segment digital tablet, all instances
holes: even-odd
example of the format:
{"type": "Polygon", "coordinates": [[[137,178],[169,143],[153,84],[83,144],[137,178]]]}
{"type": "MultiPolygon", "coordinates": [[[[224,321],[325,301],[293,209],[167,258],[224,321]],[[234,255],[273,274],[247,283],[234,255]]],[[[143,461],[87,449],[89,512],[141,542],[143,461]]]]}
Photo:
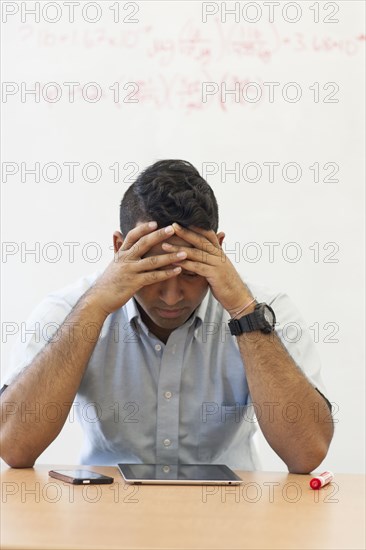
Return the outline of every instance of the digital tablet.
{"type": "Polygon", "coordinates": [[[119,463],[118,467],[124,479],[127,483],[138,484],[192,484],[199,485],[214,484],[227,485],[243,483],[243,480],[234,473],[230,468],[225,465],[183,464],[135,464],[119,463]]]}

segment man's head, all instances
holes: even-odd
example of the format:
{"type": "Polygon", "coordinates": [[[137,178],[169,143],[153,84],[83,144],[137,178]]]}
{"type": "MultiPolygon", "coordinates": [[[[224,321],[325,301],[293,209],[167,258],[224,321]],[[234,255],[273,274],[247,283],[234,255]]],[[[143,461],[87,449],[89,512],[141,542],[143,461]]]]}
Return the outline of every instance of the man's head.
{"type": "Polygon", "coordinates": [[[193,226],[204,229],[211,229],[216,232],[218,228],[218,205],[212,189],[193,165],[186,161],[180,160],[161,160],[148,167],[140,173],[137,179],[126,191],[120,205],[120,226],[122,234],[126,236],[129,231],[136,226],[137,222],[154,220],[158,223],[158,227],[164,227],[175,221],[184,227],[193,226]]]}
{"type": "MultiPolygon", "coordinates": [[[[162,160],[146,168],[138,177],[135,183],[130,186],[123,197],[120,207],[120,219],[121,233],[115,233],[114,238],[116,251],[121,245],[128,232],[140,223],[155,220],[158,224],[158,228],[164,227],[176,222],[183,226],[197,231],[201,229],[218,231],[218,205],[212,189],[191,163],[180,160],[162,160]]],[[[152,332],[163,339],[167,338],[171,331],[183,324],[202,301],[208,291],[208,284],[205,278],[190,272],[183,270],[179,275],[161,283],[152,284],[144,287],[134,295],[137,302],[143,319],[152,332]]],[[[174,234],[166,242],[183,246],[193,246],[174,234]]],[[[159,245],[155,245],[144,257],[167,253],[159,245]]],[[[223,238],[218,236],[220,244],[223,238]]]]}

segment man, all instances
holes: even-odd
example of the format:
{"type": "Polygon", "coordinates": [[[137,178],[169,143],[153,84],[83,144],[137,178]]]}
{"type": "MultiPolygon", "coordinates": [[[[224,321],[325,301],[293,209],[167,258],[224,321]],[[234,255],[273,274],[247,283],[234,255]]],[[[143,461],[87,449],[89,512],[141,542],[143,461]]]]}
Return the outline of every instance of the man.
{"type": "Polygon", "coordinates": [[[29,328],[50,323],[60,326],[50,339],[37,341],[35,333],[18,346],[14,367],[1,396],[3,419],[0,431],[1,456],[11,467],[30,467],[61,430],[73,405],[86,435],[80,463],[87,464],[114,464],[118,462],[169,463],[225,463],[238,470],[259,468],[253,438],[257,419],[268,442],[293,473],[308,473],[317,467],[326,456],[333,433],[328,402],[324,396],[318,360],[311,338],[296,310],[286,295],[270,293],[257,285],[246,284],[222,249],[224,233],[218,232],[218,206],[212,190],[190,163],[178,160],[162,160],[145,169],[124,195],[120,208],[121,231],[113,234],[115,257],[105,270],[51,295],[39,306],[28,323],[29,328]],[[289,321],[302,327],[300,340],[288,342],[281,330],[289,321]]]}

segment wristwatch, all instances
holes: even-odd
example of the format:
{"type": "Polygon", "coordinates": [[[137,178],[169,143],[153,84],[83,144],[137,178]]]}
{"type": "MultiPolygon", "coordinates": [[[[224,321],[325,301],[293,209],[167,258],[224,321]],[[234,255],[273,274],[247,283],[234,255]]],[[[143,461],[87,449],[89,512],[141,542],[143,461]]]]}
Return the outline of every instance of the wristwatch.
{"type": "Polygon", "coordinates": [[[231,319],[228,324],[231,334],[235,336],[242,335],[240,334],[256,331],[260,331],[267,334],[273,331],[276,323],[275,313],[271,307],[264,303],[260,303],[255,306],[254,310],[252,313],[245,315],[239,319],[231,319]]]}

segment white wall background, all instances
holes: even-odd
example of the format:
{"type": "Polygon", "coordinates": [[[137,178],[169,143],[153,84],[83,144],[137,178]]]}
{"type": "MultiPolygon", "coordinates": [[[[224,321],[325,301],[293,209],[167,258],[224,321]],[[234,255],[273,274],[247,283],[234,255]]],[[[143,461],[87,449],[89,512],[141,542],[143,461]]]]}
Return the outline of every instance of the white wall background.
{"type": "MultiPolygon", "coordinates": [[[[16,337],[5,334],[10,322],[20,325],[48,291],[63,287],[80,276],[105,266],[111,257],[112,232],[118,228],[118,206],[123,194],[133,179],[130,174],[161,158],[189,159],[201,172],[208,163],[217,163],[217,174],[206,175],[220,203],[220,230],[225,230],[228,250],[238,247],[242,254],[237,267],[247,278],[288,292],[313,330],[317,348],[321,356],[328,398],[337,406],[335,436],[324,466],[339,472],[364,472],[364,244],[363,221],[364,187],[363,153],[364,149],[364,3],[359,1],[290,3],[281,2],[271,23],[265,2],[239,3],[250,20],[262,11],[260,21],[253,23],[228,15],[225,23],[220,11],[202,23],[202,2],[152,2],[120,3],[122,20],[137,7],[136,23],[113,22],[112,2],[98,2],[102,18],[94,24],[82,20],[81,7],[75,10],[75,23],[68,22],[68,12],[62,1],[42,12],[38,23],[20,7],[34,8],[34,2],[13,3],[20,9],[3,24],[3,81],[30,88],[56,81],[61,86],[62,98],[54,103],[28,96],[22,102],[20,92],[3,99],[3,139],[2,229],[3,249],[15,252],[2,257],[3,284],[2,303],[3,377],[8,371],[9,356],[16,337]],[[217,94],[202,102],[202,82],[226,83],[228,89],[254,81],[263,88],[262,100],[250,103],[255,88],[247,89],[247,96],[236,102],[231,94],[224,103],[217,94]],[[103,97],[95,103],[83,100],[79,87],[71,104],[65,82],[99,83],[103,97]],[[263,171],[258,182],[223,174],[221,162],[230,170],[237,164],[257,163],[263,171]],[[49,162],[59,163],[62,173],[58,182],[49,181],[58,174],[52,168],[40,175],[39,183],[28,173],[22,178],[21,162],[29,169],[39,162],[41,169],[49,162]],[[99,164],[102,175],[94,184],[83,177],[81,167],[90,162],[99,164]],[[281,168],[290,162],[299,164],[302,174],[298,182],[284,180],[281,168]],[[297,103],[283,99],[283,86],[295,81],[303,94],[297,103]],[[135,104],[121,101],[133,90],[133,82],[139,86],[135,104]],[[95,248],[83,249],[88,242],[96,242],[101,256],[98,262],[92,261],[95,248]],[[110,86],[119,81],[121,102],[115,103],[110,86]],[[280,163],[272,183],[268,176],[268,162],[280,163]],[[65,162],[79,162],[71,182],[65,162]],[[271,103],[266,82],[279,82],[271,103]],[[279,243],[272,262],[265,242],[279,243]],[[121,171],[116,182],[109,167],[118,162],[121,171]],[[77,242],[74,261],[70,261],[68,242],[77,242]],[[296,251],[286,243],[296,243],[301,255],[297,262],[290,261],[296,251]],[[9,162],[15,163],[16,174],[3,177],[9,162]],[[286,18],[294,20],[297,10],[302,12],[298,22],[288,23],[282,15],[284,7],[286,18]],[[312,85],[319,82],[319,101],[315,103],[312,85]],[[314,181],[314,163],[320,163],[319,182],[314,181]],[[319,23],[314,22],[315,13],[311,6],[319,6],[319,23]],[[325,163],[336,163],[335,181],[327,181],[335,166],[325,163]],[[39,247],[39,258],[25,251],[39,247]],[[57,248],[48,245],[56,242],[60,260],[53,262],[57,248]],[[51,24],[44,19],[55,19],[61,13],[60,21],[51,24]],[[256,250],[262,255],[254,262],[256,250]]],[[[40,463],[76,464],[80,445],[80,427],[68,420],[59,438],[38,458],[40,463]]],[[[287,470],[261,435],[258,441],[265,470],[287,470]]],[[[90,7],[85,14],[92,20],[97,9],[90,7]]],[[[295,169],[289,169],[287,179],[295,178],[295,169]]],[[[93,178],[96,173],[91,167],[86,178],[93,178]]],[[[246,179],[256,179],[252,167],[246,179]]],[[[211,3],[212,9],[220,9],[221,3],[211,3]]],[[[287,91],[292,99],[294,86],[287,91]]]]}

